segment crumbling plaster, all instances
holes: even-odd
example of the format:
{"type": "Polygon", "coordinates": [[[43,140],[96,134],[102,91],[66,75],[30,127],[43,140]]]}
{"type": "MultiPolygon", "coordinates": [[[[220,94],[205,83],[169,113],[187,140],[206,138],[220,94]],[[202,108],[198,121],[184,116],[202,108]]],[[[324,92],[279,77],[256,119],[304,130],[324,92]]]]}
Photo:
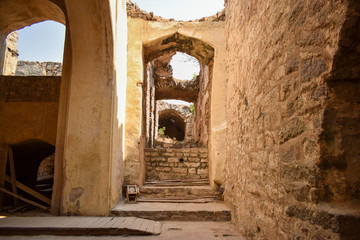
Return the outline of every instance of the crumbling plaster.
{"type": "Polygon", "coordinates": [[[218,113],[211,115],[210,124],[210,134],[209,149],[213,149],[209,152],[209,163],[211,171],[210,180],[216,179],[220,184],[224,181],[223,170],[225,155],[225,151],[221,151],[223,148],[224,130],[226,126],[225,117],[224,81],[226,78],[226,71],[223,59],[225,58],[225,43],[224,22],[219,21],[215,22],[172,22],[166,21],[162,22],[150,21],[128,17],[128,69],[127,102],[125,139],[125,179],[131,183],[141,185],[144,178],[143,173],[144,171],[141,142],[146,140],[141,140],[142,106],[142,94],[141,83],[143,82],[144,60],[144,45],[148,46],[159,40],[178,33],[184,36],[200,40],[212,46],[215,50],[212,81],[211,104],[211,112],[218,113]]]}

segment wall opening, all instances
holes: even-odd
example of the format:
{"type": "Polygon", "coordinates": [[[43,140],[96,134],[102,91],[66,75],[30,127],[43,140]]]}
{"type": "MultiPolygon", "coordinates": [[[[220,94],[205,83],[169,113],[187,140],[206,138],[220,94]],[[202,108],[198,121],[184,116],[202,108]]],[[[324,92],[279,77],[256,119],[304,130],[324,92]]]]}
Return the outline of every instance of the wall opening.
{"type": "Polygon", "coordinates": [[[168,110],[164,110],[159,113],[158,128],[158,133],[164,137],[172,139],[179,141],[183,141],[185,139],[185,135],[186,127],[185,121],[179,114],[174,111],[168,110]],[[162,134],[159,133],[164,133],[162,134]]]}
{"type": "MultiPolygon", "coordinates": [[[[1,123],[0,130],[2,137],[0,143],[0,151],[1,161],[5,161],[9,147],[13,149],[17,181],[43,194],[48,198],[52,197],[53,175],[54,169],[46,169],[53,165],[56,141],[61,77],[61,65],[64,49],[65,15],[62,7],[51,1],[26,1],[14,0],[0,2],[0,40],[1,44],[0,55],[0,87],[3,91],[0,101],[0,107],[2,111],[0,118],[1,123]],[[38,39],[23,38],[23,31],[31,32],[35,29],[51,24],[41,32],[37,31],[30,34],[38,39]],[[57,61],[53,59],[54,53],[47,49],[45,45],[53,49],[59,49],[57,61]],[[45,179],[49,179],[46,187],[39,188],[38,182],[45,179]],[[23,59],[33,63],[20,65],[26,69],[19,71],[19,64],[23,59]],[[31,58],[27,57],[25,52],[30,49],[35,49],[31,58]],[[41,51],[51,54],[49,58],[42,56],[41,51]],[[60,32],[60,36],[49,32],[54,29],[60,32]],[[34,44],[38,42],[42,48],[36,50],[34,44]],[[60,45],[54,45],[54,40],[60,40],[60,45]],[[56,61],[60,64],[52,64],[56,61]],[[26,46],[24,51],[23,42],[26,46]]],[[[1,205],[5,204],[4,200],[8,195],[2,194],[0,198],[1,205]]],[[[47,201],[45,205],[49,206],[51,201],[47,201]]]]}
{"type": "Polygon", "coordinates": [[[43,21],[21,29],[11,32],[6,38],[3,44],[5,48],[3,55],[3,66],[2,75],[13,76],[61,76],[64,44],[65,38],[65,27],[63,24],[53,21],[43,21]]]}
{"type": "Polygon", "coordinates": [[[183,80],[195,80],[198,75],[199,77],[200,71],[200,65],[199,61],[195,58],[185,53],[177,52],[176,53],[176,54],[172,56],[170,63],[171,66],[173,71],[172,70],[172,75],[174,79],[183,80]]]}
{"type": "MultiPolygon", "coordinates": [[[[148,149],[168,148],[172,148],[182,154],[182,149],[191,148],[199,149],[203,147],[207,147],[209,134],[210,105],[212,72],[214,53],[214,49],[209,45],[202,41],[175,33],[175,34],[158,39],[143,46],[144,60],[145,69],[144,73],[143,90],[143,121],[142,136],[146,145],[144,151],[152,151],[148,149]]],[[[148,166],[145,171],[145,175],[147,179],[178,178],[208,178],[207,161],[203,161],[203,165],[199,162],[194,164],[201,166],[202,170],[190,170],[190,173],[184,164],[182,172],[184,173],[168,174],[163,173],[160,168],[151,168],[148,166]]],[[[179,157],[178,162],[183,164],[189,160],[185,157],[179,157]]],[[[149,160],[143,165],[148,164],[153,160],[149,160]]]]}

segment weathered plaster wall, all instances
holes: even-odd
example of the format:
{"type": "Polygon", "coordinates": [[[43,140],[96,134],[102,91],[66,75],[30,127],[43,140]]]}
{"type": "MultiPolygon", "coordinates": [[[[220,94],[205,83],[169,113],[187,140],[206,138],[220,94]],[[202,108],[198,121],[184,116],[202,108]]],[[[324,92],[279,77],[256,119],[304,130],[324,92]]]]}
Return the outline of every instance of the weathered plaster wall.
{"type": "Polygon", "coordinates": [[[110,177],[111,187],[110,191],[111,197],[110,207],[114,207],[122,196],[122,185],[124,177],[124,163],[123,165],[124,157],[125,122],[126,100],[127,70],[127,24],[126,1],[111,1],[112,16],[113,22],[113,30],[116,34],[114,35],[115,49],[115,58],[114,63],[116,71],[116,79],[114,85],[113,94],[112,133],[111,160],[111,179],[110,177]]]}
{"type": "Polygon", "coordinates": [[[11,33],[5,38],[3,39],[0,38],[1,45],[0,46],[0,75],[14,75],[16,70],[16,66],[18,57],[17,43],[18,39],[18,33],[19,32],[15,31],[11,33]]]}
{"type": "Polygon", "coordinates": [[[54,20],[66,24],[66,35],[62,76],[57,130],[54,185],[52,201],[52,214],[89,215],[107,215],[112,207],[119,200],[121,186],[122,134],[125,107],[126,57],[126,26],[125,1],[96,1],[82,0],[78,1],[64,0],[40,0],[36,1],[16,0],[5,0],[0,2],[0,36],[5,36],[10,32],[43,20],[54,20]]]}
{"type": "MultiPolygon", "coordinates": [[[[334,57],[339,50],[338,46],[348,4],[356,1],[306,1],[302,0],[288,1],[236,1],[228,0],[226,16],[228,78],[226,84],[227,153],[226,168],[225,201],[233,213],[233,220],[247,239],[356,239],[359,220],[350,220],[344,223],[344,218],[352,219],[347,213],[358,211],[358,206],[343,204],[343,208],[337,208],[336,204],[326,209],[323,197],[328,190],[335,187],[336,183],[329,181],[323,185],[323,170],[320,165],[324,152],[319,139],[324,132],[338,141],[338,134],[330,133],[336,124],[352,123],[354,128],[358,110],[354,94],[349,94],[354,98],[340,108],[354,107],[352,114],[350,109],[338,112],[337,117],[329,116],[325,110],[330,102],[335,101],[327,82],[331,77],[334,57]],[[349,236],[346,231],[353,232],[349,236]],[[330,125],[330,129],[323,128],[330,125]]],[[[339,179],[336,175],[344,173],[330,165],[328,179],[339,179]]],[[[345,134],[344,141],[354,141],[354,134],[345,134]]],[[[339,157],[337,149],[333,144],[327,146],[333,146],[331,154],[339,157]]],[[[328,113],[340,110],[334,104],[328,113]]],[[[348,158],[355,157],[354,151],[348,151],[348,158]]]]}
{"type": "Polygon", "coordinates": [[[12,145],[17,144],[26,140],[37,139],[55,145],[56,139],[56,131],[58,111],[58,107],[60,84],[60,77],[24,77],[0,76],[0,144],[12,145]]]}
{"type": "MultiPolygon", "coordinates": [[[[68,19],[69,39],[71,45],[70,54],[65,51],[63,74],[66,76],[68,82],[67,93],[64,97],[64,101],[67,102],[68,107],[65,111],[66,118],[64,120],[65,132],[63,136],[64,148],[64,174],[62,194],[62,206],[61,213],[76,215],[109,215],[110,208],[117,198],[111,189],[119,189],[119,186],[113,185],[112,180],[117,178],[117,171],[112,171],[116,150],[112,151],[116,146],[111,145],[121,140],[114,138],[113,132],[115,128],[114,123],[114,103],[118,92],[115,87],[118,83],[120,88],[124,87],[121,83],[116,81],[116,67],[120,67],[115,61],[115,50],[117,46],[116,41],[122,41],[114,36],[118,30],[122,32],[121,24],[113,26],[116,22],[116,12],[123,16],[123,4],[116,5],[116,1],[75,1],[65,0],[68,19]],[[66,62],[70,62],[71,66],[66,66],[66,62]]],[[[119,56],[118,62],[125,55],[123,50],[119,56]]],[[[116,135],[120,131],[116,129],[116,135]]]]}
{"type": "MultiPolygon", "coordinates": [[[[142,184],[141,174],[144,170],[143,161],[140,157],[140,152],[139,145],[141,134],[141,129],[142,113],[141,104],[142,90],[135,84],[143,82],[143,45],[148,44],[154,41],[171,35],[177,32],[181,35],[198,39],[207,43],[215,48],[214,68],[212,81],[213,83],[212,91],[216,92],[215,97],[211,102],[211,111],[214,109],[220,109],[219,114],[210,117],[211,127],[210,136],[212,136],[212,132],[218,132],[221,126],[225,126],[224,108],[225,102],[224,97],[224,88],[220,87],[224,82],[226,72],[221,58],[225,52],[224,22],[171,22],[167,21],[163,22],[149,21],[141,19],[128,18],[128,74],[127,97],[127,109],[132,111],[127,111],[126,120],[125,160],[126,164],[125,171],[125,179],[129,179],[131,183],[142,184]]],[[[215,154],[209,152],[210,158],[210,165],[214,162],[214,167],[217,160],[221,166],[224,162],[225,152],[215,154]]],[[[211,137],[210,142],[219,150],[221,139],[211,137]]],[[[215,176],[217,169],[212,168],[215,176]]]]}

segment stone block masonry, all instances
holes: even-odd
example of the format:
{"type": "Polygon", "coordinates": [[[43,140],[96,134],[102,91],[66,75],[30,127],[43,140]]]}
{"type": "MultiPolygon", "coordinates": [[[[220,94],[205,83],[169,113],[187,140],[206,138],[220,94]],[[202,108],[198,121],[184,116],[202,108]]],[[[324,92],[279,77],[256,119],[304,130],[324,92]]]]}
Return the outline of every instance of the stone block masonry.
{"type": "Polygon", "coordinates": [[[206,148],[150,148],[145,150],[146,178],[147,181],[152,180],[179,179],[208,179],[208,152],[206,148]]]}

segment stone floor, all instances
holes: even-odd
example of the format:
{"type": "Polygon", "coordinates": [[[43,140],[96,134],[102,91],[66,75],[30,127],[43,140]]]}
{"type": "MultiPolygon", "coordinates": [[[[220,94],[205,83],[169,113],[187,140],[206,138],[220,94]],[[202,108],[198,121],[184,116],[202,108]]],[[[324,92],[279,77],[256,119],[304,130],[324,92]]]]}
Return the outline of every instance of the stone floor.
{"type": "Polygon", "coordinates": [[[169,221],[163,222],[162,233],[158,236],[88,236],[18,236],[0,236],[0,240],[4,239],[15,240],[55,240],[59,239],[64,240],[80,239],[91,240],[113,240],[117,239],[136,240],[185,240],[183,239],[190,240],[245,240],[239,234],[236,230],[233,224],[229,222],[180,222],[169,221]]]}

